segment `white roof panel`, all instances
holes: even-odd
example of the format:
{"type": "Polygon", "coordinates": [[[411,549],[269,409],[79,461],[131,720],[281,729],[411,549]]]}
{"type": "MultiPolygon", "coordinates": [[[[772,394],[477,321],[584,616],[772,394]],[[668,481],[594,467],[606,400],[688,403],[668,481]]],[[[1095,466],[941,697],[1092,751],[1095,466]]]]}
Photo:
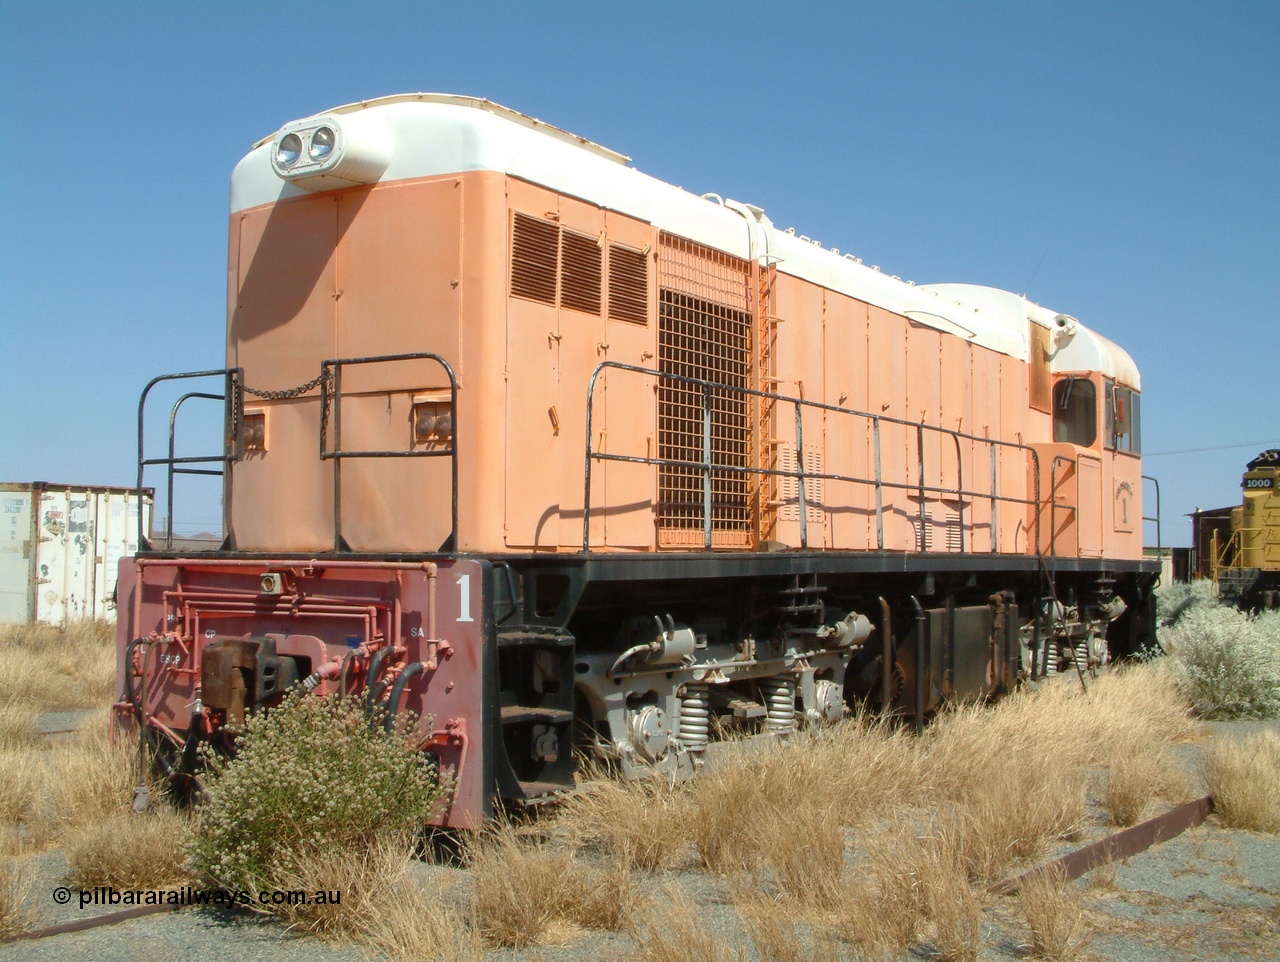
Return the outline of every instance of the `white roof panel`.
{"type": "MultiPolygon", "coordinates": [[[[1054,314],[1012,293],[971,285],[944,284],[917,287],[788,232],[777,231],[759,209],[695,195],[626,166],[627,157],[538,120],[480,98],[425,93],[394,96],[346,105],[315,116],[361,115],[376,120],[389,131],[394,145],[389,163],[377,179],[383,182],[479,170],[502,172],[657,225],[661,229],[744,258],[765,258],[780,270],[1024,361],[1028,358],[1028,321],[1052,327],[1054,314]]],[[[259,141],[234,170],[231,189],[232,213],[307,193],[278,176],[271,164],[272,136],[259,141]]],[[[1127,353],[1082,326],[1054,357],[1053,370],[1099,369],[1137,387],[1137,372],[1127,353]]]]}

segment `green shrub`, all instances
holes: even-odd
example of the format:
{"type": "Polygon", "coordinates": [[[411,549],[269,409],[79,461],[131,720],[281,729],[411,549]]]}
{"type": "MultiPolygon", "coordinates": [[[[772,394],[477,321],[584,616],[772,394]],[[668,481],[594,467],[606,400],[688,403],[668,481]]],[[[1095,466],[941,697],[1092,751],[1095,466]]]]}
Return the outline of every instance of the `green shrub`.
{"type": "Polygon", "coordinates": [[[1183,609],[1175,623],[1161,630],[1161,639],[1181,684],[1201,716],[1218,719],[1280,717],[1280,613],[1266,612],[1255,616],[1221,604],[1199,604],[1183,609]]]}
{"type": "Polygon", "coordinates": [[[1163,627],[1174,625],[1186,613],[1201,608],[1217,606],[1219,603],[1214,592],[1213,583],[1207,579],[1199,579],[1189,583],[1177,582],[1159,588],[1156,593],[1158,623],[1163,627]]]}
{"type": "Polygon", "coordinates": [[[402,734],[384,732],[381,725],[372,726],[356,700],[295,697],[263,715],[250,718],[238,738],[236,756],[231,762],[213,762],[205,799],[188,852],[191,868],[209,882],[245,890],[273,888],[273,881],[308,860],[341,852],[361,852],[391,835],[407,838],[437,811],[451,787],[402,734]]]}

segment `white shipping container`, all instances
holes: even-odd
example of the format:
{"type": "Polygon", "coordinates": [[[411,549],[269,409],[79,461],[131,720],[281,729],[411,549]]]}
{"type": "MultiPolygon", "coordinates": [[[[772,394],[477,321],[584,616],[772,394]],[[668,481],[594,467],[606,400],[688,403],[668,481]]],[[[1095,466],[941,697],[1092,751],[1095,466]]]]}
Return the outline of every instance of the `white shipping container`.
{"type": "Polygon", "coordinates": [[[144,535],[150,536],[153,490],[144,488],[141,504],[135,488],[62,485],[39,482],[27,484],[0,483],[0,622],[42,622],[58,625],[85,618],[116,619],[114,595],[120,559],[137,553],[140,509],[144,535]]]}

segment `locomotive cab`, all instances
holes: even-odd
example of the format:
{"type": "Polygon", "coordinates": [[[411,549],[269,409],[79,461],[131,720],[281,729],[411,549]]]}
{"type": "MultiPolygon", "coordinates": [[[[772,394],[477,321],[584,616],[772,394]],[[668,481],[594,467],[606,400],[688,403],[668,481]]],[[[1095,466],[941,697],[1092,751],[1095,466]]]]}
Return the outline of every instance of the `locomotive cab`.
{"type": "Polygon", "coordinates": [[[1241,607],[1255,609],[1280,607],[1280,449],[1267,449],[1249,462],[1241,481],[1242,504],[1231,512],[1231,531],[1224,543],[1219,543],[1215,532],[1213,544],[1213,575],[1220,597],[1241,607]]]}

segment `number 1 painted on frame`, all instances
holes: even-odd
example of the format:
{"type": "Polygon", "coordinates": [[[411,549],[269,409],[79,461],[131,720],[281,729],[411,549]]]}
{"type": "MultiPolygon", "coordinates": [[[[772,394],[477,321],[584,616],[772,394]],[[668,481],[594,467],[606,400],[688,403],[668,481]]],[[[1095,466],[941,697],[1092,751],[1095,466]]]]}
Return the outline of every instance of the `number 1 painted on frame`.
{"type": "Polygon", "coordinates": [[[471,575],[461,575],[458,579],[458,584],[460,591],[460,612],[456,622],[474,622],[471,613],[470,582],[471,575]]]}

